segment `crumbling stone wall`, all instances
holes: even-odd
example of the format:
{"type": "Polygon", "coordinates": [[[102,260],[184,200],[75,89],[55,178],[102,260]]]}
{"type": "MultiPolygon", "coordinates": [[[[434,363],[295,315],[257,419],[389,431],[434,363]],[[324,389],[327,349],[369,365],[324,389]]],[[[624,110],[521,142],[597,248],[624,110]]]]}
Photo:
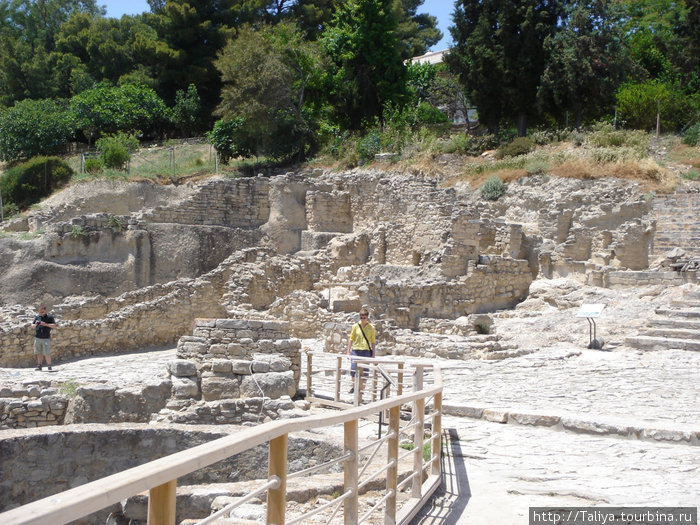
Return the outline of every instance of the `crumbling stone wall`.
{"type": "Polygon", "coordinates": [[[0,387],[0,430],[23,428],[36,428],[63,424],[69,397],[64,394],[59,393],[57,389],[40,383],[19,387],[0,387]]]}
{"type": "Polygon", "coordinates": [[[178,343],[177,360],[170,364],[173,400],[161,416],[180,423],[248,423],[281,416],[294,410],[295,406],[291,399],[298,387],[301,368],[301,341],[289,337],[289,323],[277,321],[232,319],[198,320],[192,336],[183,336],[178,343]]]}
{"type": "Polygon", "coordinates": [[[217,179],[204,183],[196,194],[172,206],[159,206],[152,210],[139,214],[138,218],[147,222],[236,227],[246,229],[259,227],[267,221],[270,211],[269,192],[269,179],[262,177],[255,178],[217,179]]]}
{"type": "Polygon", "coordinates": [[[383,273],[390,275],[390,269],[375,267],[372,274],[379,278],[368,283],[370,302],[375,310],[390,318],[395,319],[399,327],[416,328],[420,317],[443,318],[454,318],[464,315],[492,311],[496,309],[511,307],[526,298],[532,278],[527,261],[500,257],[489,257],[480,259],[484,264],[475,265],[471,262],[465,276],[453,280],[427,279],[395,279],[383,277],[383,273]]]}

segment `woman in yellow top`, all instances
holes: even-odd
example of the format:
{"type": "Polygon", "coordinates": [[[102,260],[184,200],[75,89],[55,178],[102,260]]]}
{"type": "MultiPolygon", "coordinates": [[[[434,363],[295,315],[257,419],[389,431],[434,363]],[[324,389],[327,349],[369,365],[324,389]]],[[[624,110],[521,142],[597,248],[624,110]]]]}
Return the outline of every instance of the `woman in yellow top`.
{"type": "MultiPolygon", "coordinates": [[[[374,326],[369,323],[369,309],[362,307],[359,314],[360,322],[353,325],[347,344],[347,356],[353,356],[368,357],[372,358],[375,354],[376,336],[376,332],[374,326]]],[[[356,364],[353,359],[351,366],[351,375],[354,380],[356,371],[356,364]]],[[[350,393],[354,393],[354,386],[350,388],[350,393]]],[[[366,376],[366,369],[363,375],[366,376]]]]}

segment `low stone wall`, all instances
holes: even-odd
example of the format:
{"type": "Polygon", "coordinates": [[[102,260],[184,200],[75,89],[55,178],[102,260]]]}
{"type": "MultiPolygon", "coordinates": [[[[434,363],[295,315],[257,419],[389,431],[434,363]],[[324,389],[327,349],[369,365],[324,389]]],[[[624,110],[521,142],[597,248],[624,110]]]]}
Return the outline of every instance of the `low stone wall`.
{"type": "MultiPolygon", "coordinates": [[[[4,431],[0,435],[0,512],[4,511],[192,447],[235,433],[240,427],[181,427],[176,425],[165,428],[151,425],[124,424],[120,425],[76,425],[38,429],[4,431]]],[[[178,479],[178,485],[187,485],[239,481],[267,477],[267,446],[260,446],[178,479]]],[[[289,438],[289,461],[300,469],[308,467],[316,461],[321,462],[338,454],[337,447],[319,440],[304,438],[289,438]]],[[[79,521],[85,524],[104,523],[108,512],[122,509],[118,503],[101,513],[79,521]]]]}
{"type": "Polygon", "coordinates": [[[700,283],[700,279],[697,271],[682,272],[670,271],[611,271],[603,270],[588,273],[588,284],[609,288],[647,286],[652,285],[675,286],[682,285],[688,283],[700,283]]]}
{"type": "MultiPolygon", "coordinates": [[[[60,317],[56,318],[58,327],[52,331],[52,356],[55,360],[114,352],[122,352],[139,348],[174,343],[179,337],[192,329],[192,320],[203,312],[222,313],[223,309],[219,303],[220,293],[211,281],[190,279],[171,283],[166,292],[154,301],[135,304],[99,320],[77,320],[64,322],[60,317]]],[[[28,324],[10,326],[0,334],[0,367],[18,367],[31,366],[34,361],[33,350],[34,328],[28,324]]]]}
{"type": "Polygon", "coordinates": [[[173,386],[172,399],[160,416],[179,423],[250,423],[293,415],[296,407],[291,398],[296,393],[300,377],[301,357],[301,341],[289,337],[289,326],[286,322],[233,319],[198,320],[192,336],[182,336],[178,343],[177,360],[170,363],[169,369],[173,386]]]}
{"type": "Polygon", "coordinates": [[[20,387],[0,388],[0,430],[23,428],[33,428],[59,425],[63,424],[67,408],[70,398],[64,394],[60,394],[58,390],[41,384],[20,387]]]}
{"type": "Polygon", "coordinates": [[[416,328],[420,317],[443,318],[451,319],[464,315],[489,312],[498,309],[512,307],[526,298],[532,277],[527,261],[498,257],[480,257],[480,265],[469,264],[466,276],[451,280],[430,279],[382,280],[382,267],[373,268],[372,276],[378,278],[368,284],[370,303],[376,312],[395,320],[400,327],[409,328],[416,328]]]}

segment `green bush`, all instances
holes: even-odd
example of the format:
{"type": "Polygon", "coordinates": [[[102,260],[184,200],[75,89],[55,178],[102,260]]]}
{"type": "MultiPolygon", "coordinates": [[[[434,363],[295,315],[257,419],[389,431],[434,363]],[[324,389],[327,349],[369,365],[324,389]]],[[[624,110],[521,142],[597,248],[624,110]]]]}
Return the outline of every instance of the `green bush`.
{"type": "Polygon", "coordinates": [[[21,209],[39,201],[50,194],[56,189],[69,181],[74,172],[64,161],[56,157],[36,157],[28,161],[17,165],[4,174],[2,182],[2,192],[3,202],[8,204],[12,203],[21,209]]]}
{"type": "Polygon", "coordinates": [[[361,162],[366,162],[374,159],[374,156],[381,151],[381,145],[382,133],[377,129],[373,129],[360,139],[357,145],[357,153],[359,154],[361,162]]]}
{"type": "Polygon", "coordinates": [[[506,189],[504,184],[498,176],[494,175],[485,181],[481,188],[481,196],[487,200],[493,201],[497,200],[504,194],[506,189]]]}
{"type": "Polygon", "coordinates": [[[61,147],[72,139],[75,128],[75,118],[64,102],[49,99],[39,100],[26,99],[16,103],[13,107],[0,111],[0,159],[7,161],[13,161],[21,159],[28,159],[38,155],[54,154],[57,148],[61,147]]]}
{"type": "Polygon", "coordinates": [[[88,173],[96,173],[102,170],[103,166],[100,158],[85,158],[84,170],[88,173]]]}
{"type": "Polygon", "coordinates": [[[246,135],[244,118],[222,119],[216,122],[212,130],[206,134],[216,151],[222,164],[228,164],[233,158],[240,157],[251,157],[254,151],[254,146],[250,137],[246,135]]]}
{"type": "Polygon", "coordinates": [[[138,131],[133,134],[127,134],[122,132],[118,132],[113,134],[102,137],[96,142],[96,146],[100,152],[100,159],[102,163],[106,168],[117,169],[122,169],[129,159],[130,152],[138,148],[139,144],[137,136],[138,131]]]}
{"type": "Polygon", "coordinates": [[[444,153],[454,153],[475,156],[481,155],[485,151],[497,147],[497,138],[493,135],[474,136],[460,133],[450,137],[449,141],[445,143],[442,149],[444,153]]]}
{"type": "Polygon", "coordinates": [[[683,143],[684,143],[690,146],[696,146],[700,145],[700,123],[696,123],[687,129],[683,136],[683,143]]]}
{"type": "Polygon", "coordinates": [[[651,80],[643,83],[627,83],[621,86],[616,94],[619,118],[630,128],[645,130],[655,129],[656,125],[657,114],[660,110],[661,127],[664,130],[679,130],[687,121],[688,115],[697,110],[697,95],[693,96],[685,93],[682,87],[675,83],[657,80],[651,80]]]}
{"type": "Polygon", "coordinates": [[[416,120],[418,124],[440,124],[448,122],[449,118],[441,111],[428,102],[423,102],[417,106],[415,110],[416,120]]]}
{"type": "Polygon", "coordinates": [[[528,137],[518,137],[512,141],[499,147],[497,154],[497,158],[503,158],[509,156],[513,157],[523,155],[529,153],[534,147],[534,142],[528,137]]]}
{"type": "Polygon", "coordinates": [[[600,148],[614,148],[625,147],[638,148],[644,150],[648,147],[649,141],[649,137],[646,132],[637,130],[629,130],[615,129],[612,124],[605,122],[599,122],[594,125],[592,131],[586,136],[586,143],[590,146],[600,148]]]}

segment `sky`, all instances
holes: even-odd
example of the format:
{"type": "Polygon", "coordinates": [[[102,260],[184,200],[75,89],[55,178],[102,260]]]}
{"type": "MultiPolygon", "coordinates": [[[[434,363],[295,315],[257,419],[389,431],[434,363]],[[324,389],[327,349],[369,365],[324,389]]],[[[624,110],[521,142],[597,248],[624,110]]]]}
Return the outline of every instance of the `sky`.
{"type": "MultiPolygon", "coordinates": [[[[451,24],[451,14],[454,9],[454,0],[424,0],[423,4],[417,12],[422,13],[426,12],[438,18],[438,26],[443,34],[443,39],[430,49],[436,51],[446,49],[451,41],[448,28],[451,24]]],[[[98,0],[98,5],[105,5],[107,12],[107,16],[112,17],[119,18],[124,14],[134,15],[149,11],[149,7],[146,0],[98,0]]]]}

